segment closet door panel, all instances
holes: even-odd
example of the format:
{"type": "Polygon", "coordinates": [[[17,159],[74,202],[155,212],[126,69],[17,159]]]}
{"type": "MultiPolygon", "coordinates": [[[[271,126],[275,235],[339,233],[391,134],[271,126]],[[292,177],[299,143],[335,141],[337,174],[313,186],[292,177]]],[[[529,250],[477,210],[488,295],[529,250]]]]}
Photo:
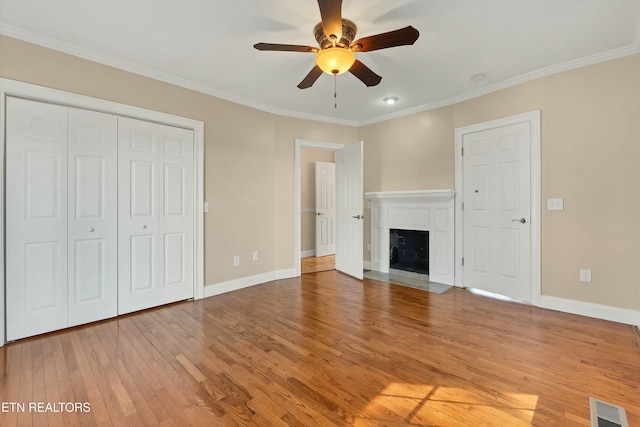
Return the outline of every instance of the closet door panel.
{"type": "Polygon", "coordinates": [[[194,268],[194,221],[194,197],[193,132],[182,129],[162,126],[162,149],[160,153],[163,175],[162,180],[161,205],[163,209],[159,219],[163,236],[161,249],[164,259],[163,284],[168,295],[175,300],[185,299],[193,297],[194,268]]]}
{"type": "Polygon", "coordinates": [[[112,115],[90,111],[70,108],[68,114],[68,156],[69,160],[68,181],[69,237],[68,279],[69,327],[110,317],[117,316],[117,118],[112,115]]]}
{"type": "Polygon", "coordinates": [[[7,340],[13,340],[67,327],[67,147],[67,111],[65,107],[9,97],[7,101],[6,126],[6,294],[7,340]]]}
{"type": "Polygon", "coordinates": [[[163,304],[163,298],[159,292],[158,272],[161,268],[158,257],[156,235],[158,231],[158,187],[157,164],[158,136],[154,124],[142,121],[124,118],[118,118],[118,124],[119,214],[118,237],[119,241],[118,300],[118,313],[122,314],[163,304]]]}
{"type": "Polygon", "coordinates": [[[144,293],[148,291],[153,291],[156,274],[155,273],[156,268],[155,263],[155,244],[153,235],[132,235],[130,238],[131,247],[130,248],[131,265],[130,286],[130,293],[133,295],[140,293],[144,293]]]}
{"type": "Polygon", "coordinates": [[[128,118],[120,118],[118,127],[119,161],[119,297],[118,308],[120,314],[186,299],[193,297],[193,179],[193,132],[128,118]]]}

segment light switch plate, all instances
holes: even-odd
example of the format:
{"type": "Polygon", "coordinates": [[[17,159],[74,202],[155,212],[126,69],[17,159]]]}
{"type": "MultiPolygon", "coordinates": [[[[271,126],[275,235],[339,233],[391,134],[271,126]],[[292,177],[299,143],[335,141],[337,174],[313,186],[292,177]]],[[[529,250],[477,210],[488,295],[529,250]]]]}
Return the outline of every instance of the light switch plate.
{"type": "Polygon", "coordinates": [[[562,211],[564,210],[564,206],[563,199],[561,198],[549,198],[548,200],[547,209],[551,211],[562,211]]]}
{"type": "Polygon", "coordinates": [[[592,280],[591,271],[590,269],[580,269],[580,281],[584,282],[591,283],[592,280]]]}

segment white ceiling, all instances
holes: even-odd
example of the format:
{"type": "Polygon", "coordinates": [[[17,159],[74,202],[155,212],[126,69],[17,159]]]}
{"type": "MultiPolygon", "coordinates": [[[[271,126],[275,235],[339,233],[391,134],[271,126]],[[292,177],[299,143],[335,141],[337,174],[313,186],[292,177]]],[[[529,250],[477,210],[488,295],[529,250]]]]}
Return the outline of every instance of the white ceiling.
{"type": "Polygon", "coordinates": [[[640,52],[640,0],[343,0],[343,17],[353,20],[358,26],[358,38],[412,25],[421,32],[415,45],[357,54],[358,58],[383,78],[379,86],[368,88],[349,73],[336,77],[338,109],[334,109],[334,77],[324,74],[311,89],[301,90],[295,87],[315,64],[312,53],[260,52],[251,47],[257,42],[316,45],[312,30],[320,20],[317,1],[311,0],[0,0],[0,33],[173,83],[275,113],[355,125],[359,125],[447,104],[555,72],[640,52]],[[392,107],[380,101],[388,96],[397,96],[401,101],[392,107]],[[479,73],[486,74],[484,81],[473,83],[470,78],[479,73]]]}

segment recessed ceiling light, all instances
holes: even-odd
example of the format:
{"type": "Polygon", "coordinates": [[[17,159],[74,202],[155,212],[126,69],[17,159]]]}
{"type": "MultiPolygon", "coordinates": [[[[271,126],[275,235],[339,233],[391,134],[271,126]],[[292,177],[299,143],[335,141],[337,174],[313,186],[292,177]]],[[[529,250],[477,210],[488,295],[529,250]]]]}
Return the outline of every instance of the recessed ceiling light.
{"type": "Polygon", "coordinates": [[[485,79],[486,78],[486,74],[480,73],[471,77],[471,81],[475,83],[477,83],[485,79]]]}
{"type": "Polygon", "coordinates": [[[394,96],[395,97],[387,97],[383,99],[383,102],[390,105],[394,104],[399,101],[399,98],[394,96]]]}

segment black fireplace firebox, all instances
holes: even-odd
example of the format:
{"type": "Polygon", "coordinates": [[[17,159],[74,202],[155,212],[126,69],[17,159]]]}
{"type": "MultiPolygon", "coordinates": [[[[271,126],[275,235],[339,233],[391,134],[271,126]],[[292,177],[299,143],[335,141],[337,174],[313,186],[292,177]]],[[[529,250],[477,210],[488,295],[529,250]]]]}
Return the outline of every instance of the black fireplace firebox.
{"type": "Polygon", "coordinates": [[[429,274],[429,232],[427,231],[396,229],[390,229],[390,268],[413,272],[423,274],[429,274]]]}

